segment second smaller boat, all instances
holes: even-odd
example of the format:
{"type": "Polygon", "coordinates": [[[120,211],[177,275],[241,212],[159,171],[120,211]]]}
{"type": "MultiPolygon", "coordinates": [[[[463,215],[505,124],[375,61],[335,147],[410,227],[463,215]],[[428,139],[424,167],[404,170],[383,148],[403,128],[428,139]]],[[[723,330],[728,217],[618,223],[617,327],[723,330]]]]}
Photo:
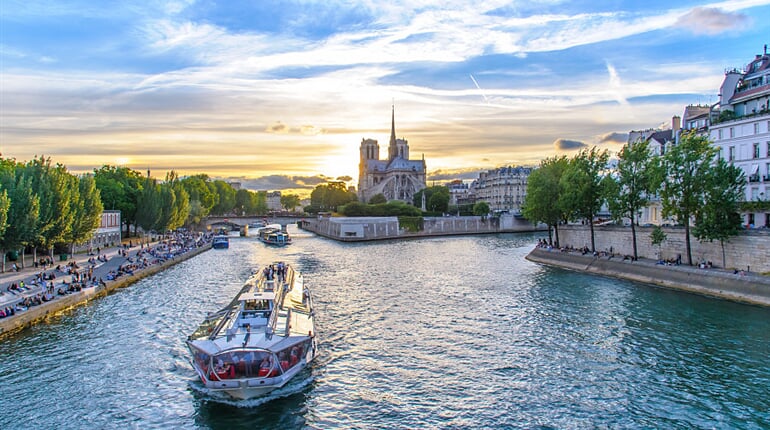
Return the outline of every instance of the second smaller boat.
{"type": "Polygon", "coordinates": [[[285,231],[283,231],[280,224],[272,224],[260,229],[258,234],[259,236],[259,240],[267,244],[277,246],[284,246],[291,243],[290,235],[285,231]]]}

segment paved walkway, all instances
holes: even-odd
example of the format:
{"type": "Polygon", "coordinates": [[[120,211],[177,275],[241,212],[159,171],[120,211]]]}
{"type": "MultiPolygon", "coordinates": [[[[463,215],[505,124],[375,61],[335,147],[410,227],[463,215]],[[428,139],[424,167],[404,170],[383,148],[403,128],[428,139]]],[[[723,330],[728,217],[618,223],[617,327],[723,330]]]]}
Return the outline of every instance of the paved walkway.
{"type": "MultiPolygon", "coordinates": [[[[87,269],[91,264],[87,260],[98,257],[84,252],[73,256],[65,261],[56,262],[53,267],[49,267],[45,270],[32,266],[14,271],[10,270],[11,265],[6,263],[6,273],[0,273],[0,310],[4,310],[6,307],[14,305],[27,297],[36,295],[42,291],[42,287],[38,285],[33,285],[32,281],[41,273],[45,275],[55,274],[53,300],[61,296],[56,294],[56,290],[62,285],[62,280],[71,283],[71,275],[55,269],[57,265],[65,266],[74,261],[80,270],[87,269]],[[20,284],[22,280],[28,288],[24,291],[11,291],[7,288],[13,284],[20,284]]],[[[123,257],[120,253],[124,248],[116,246],[107,248],[101,251],[101,255],[108,258],[107,262],[96,261],[94,268],[93,275],[97,280],[102,279],[107,280],[107,274],[111,271],[117,271],[120,266],[128,261],[129,257],[135,257],[138,252],[142,250],[139,245],[126,249],[127,257],[123,257]]],[[[43,253],[37,256],[42,257],[43,253]]]]}

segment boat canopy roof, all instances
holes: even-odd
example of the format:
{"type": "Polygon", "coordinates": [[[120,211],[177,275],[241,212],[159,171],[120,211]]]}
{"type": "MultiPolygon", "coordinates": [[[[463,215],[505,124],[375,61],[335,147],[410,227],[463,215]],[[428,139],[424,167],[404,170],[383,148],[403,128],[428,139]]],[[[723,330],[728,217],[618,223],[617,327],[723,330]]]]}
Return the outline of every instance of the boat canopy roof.
{"type": "Polygon", "coordinates": [[[243,293],[239,297],[239,301],[256,300],[275,300],[275,292],[271,291],[248,291],[243,293]]]}

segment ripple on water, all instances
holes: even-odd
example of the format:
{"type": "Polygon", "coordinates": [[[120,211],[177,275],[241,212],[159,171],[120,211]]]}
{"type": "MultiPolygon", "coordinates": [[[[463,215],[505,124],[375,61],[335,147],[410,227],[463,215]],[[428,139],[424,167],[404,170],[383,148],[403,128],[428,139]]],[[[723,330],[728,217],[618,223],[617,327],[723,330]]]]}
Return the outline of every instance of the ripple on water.
{"type": "Polygon", "coordinates": [[[770,419],[770,364],[770,320],[767,309],[739,305],[620,281],[539,266],[523,259],[537,237],[530,235],[501,235],[358,244],[343,244],[305,235],[288,248],[268,248],[252,239],[233,238],[229,251],[210,251],[99,300],[0,342],[0,426],[14,428],[20,422],[33,422],[47,428],[169,428],[597,428],[763,428],[770,419]],[[229,302],[253,268],[278,260],[290,261],[302,270],[315,295],[319,355],[306,374],[265,398],[237,402],[204,389],[189,364],[184,341],[206,314],[229,302]]]}

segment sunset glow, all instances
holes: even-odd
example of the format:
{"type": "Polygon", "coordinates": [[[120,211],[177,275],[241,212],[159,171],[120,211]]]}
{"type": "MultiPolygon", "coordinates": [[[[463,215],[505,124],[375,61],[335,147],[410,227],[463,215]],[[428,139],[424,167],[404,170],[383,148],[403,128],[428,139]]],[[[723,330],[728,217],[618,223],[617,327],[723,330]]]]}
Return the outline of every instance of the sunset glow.
{"type": "Polygon", "coordinates": [[[627,131],[655,127],[682,113],[685,104],[714,104],[725,68],[740,67],[770,41],[770,1],[702,2],[541,2],[490,1],[481,5],[464,2],[347,2],[245,2],[177,1],[154,2],[8,1],[0,5],[0,153],[23,161],[43,154],[77,172],[90,171],[104,164],[123,165],[161,178],[172,169],[183,175],[199,173],[238,180],[251,189],[311,188],[325,178],[358,177],[358,146],[362,138],[377,138],[384,153],[389,134],[391,106],[395,104],[397,136],[408,139],[412,158],[426,157],[428,180],[475,177],[476,172],[504,165],[534,165],[545,157],[597,144],[617,152],[627,131]],[[559,149],[558,140],[575,142],[573,149],[559,149]]]}

